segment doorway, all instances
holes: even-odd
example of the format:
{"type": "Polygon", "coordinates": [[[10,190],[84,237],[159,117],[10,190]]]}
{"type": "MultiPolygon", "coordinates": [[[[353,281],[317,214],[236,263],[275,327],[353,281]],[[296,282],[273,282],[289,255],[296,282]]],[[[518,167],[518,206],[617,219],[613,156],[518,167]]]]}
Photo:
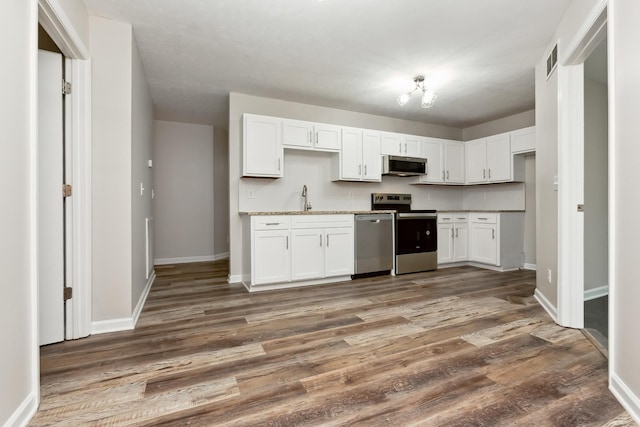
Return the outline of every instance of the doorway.
{"type": "Polygon", "coordinates": [[[584,62],[584,301],[584,327],[599,344],[606,350],[608,346],[608,281],[609,269],[608,260],[609,256],[608,245],[608,112],[607,38],[604,38],[584,62]]]}

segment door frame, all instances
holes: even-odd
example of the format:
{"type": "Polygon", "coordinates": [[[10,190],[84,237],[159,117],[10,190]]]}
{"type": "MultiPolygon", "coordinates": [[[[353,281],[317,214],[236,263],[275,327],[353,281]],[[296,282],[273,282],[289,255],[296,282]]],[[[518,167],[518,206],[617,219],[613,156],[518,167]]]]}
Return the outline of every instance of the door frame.
{"type": "Polygon", "coordinates": [[[73,288],[73,298],[66,302],[66,322],[65,339],[75,339],[91,335],[91,169],[91,61],[89,51],[66,15],[58,0],[38,0],[38,21],[61,50],[65,58],[66,78],[72,85],[72,93],[65,97],[65,144],[67,168],[65,180],[73,186],[73,194],[67,201],[66,260],[67,270],[66,285],[73,288]]]}
{"type": "Polygon", "coordinates": [[[582,328],[584,324],[584,217],[583,212],[578,212],[577,205],[584,203],[584,78],[583,65],[585,60],[604,38],[607,32],[607,0],[600,0],[593,8],[576,33],[575,37],[568,43],[558,62],[558,183],[558,287],[557,322],[564,327],[582,328]]]}

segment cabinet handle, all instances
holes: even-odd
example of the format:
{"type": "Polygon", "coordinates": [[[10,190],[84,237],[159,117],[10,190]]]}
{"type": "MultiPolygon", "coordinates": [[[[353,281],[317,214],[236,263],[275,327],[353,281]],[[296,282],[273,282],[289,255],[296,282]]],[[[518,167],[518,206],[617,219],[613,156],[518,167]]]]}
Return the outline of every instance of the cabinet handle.
{"type": "Polygon", "coordinates": [[[491,170],[489,167],[488,172],[488,178],[491,179],[491,170]]]}
{"type": "Polygon", "coordinates": [[[486,169],[483,169],[483,179],[486,179],[486,169]]]}
{"type": "Polygon", "coordinates": [[[326,238],[326,247],[329,247],[329,235],[327,235],[326,238]]]}
{"type": "Polygon", "coordinates": [[[405,148],[404,151],[406,155],[407,152],[407,144],[405,141],[405,148]]]}
{"type": "Polygon", "coordinates": [[[320,235],[319,238],[320,247],[324,246],[322,244],[322,235],[320,235]]]}
{"type": "Polygon", "coordinates": [[[278,171],[282,170],[281,169],[281,160],[282,159],[278,158],[278,171]]]}
{"type": "Polygon", "coordinates": [[[446,179],[449,180],[449,170],[447,170],[446,175],[446,179]]]}
{"type": "Polygon", "coordinates": [[[289,236],[286,236],[286,248],[288,251],[289,247],[289,236]]]}
{"type": "Polygon", "coordinates": [[[274,222],[270,223],[265,223],[266,226],[275,226],[281,224],[278,222],[274,222]]]}
{"type": "Polygon", "coordinates": [[[429,159],[425,160],[425,163],[426,169],[425,173],[428,177],[429,173],[429,165],[428,160],[429,159]]]}
{"type": "Polygon", "coordinates": [[[451,229],[451,236],[453,239],[454,235],[454,231],[452,227],[451,229]]]}
{"type": "Polygon", "coordinates": [[[456,228],[455,231],[455,237],[458,238],[458,228],[456,228]]]}
{"type": "Polygon", "coordinates": [[[316,131],[315,134],[315,143],[318,144],[319,140],[318,135],[318,131],[316,131]]]}
{"type": "Polygon", "coordinates": [[[495,229],[492,229],[492,239],[495,239],[495,229]]]}
{"type": "Polygon", "coordinates": [[[307,134],[309,143],[311,144],[312,142],[312,135],[311,137],[312,132],[310,131],[308,131],[307,134]]]}
{"type": "Polygon", "coordinates": [[[364,175],[367,176],[367,166],[365,163],[364,170],[364,175]]]}
{"type": "Polygon", "coordinates": [[[403,143],[399,142],[399,153],[402,153],[402,144],[403,143]]]}

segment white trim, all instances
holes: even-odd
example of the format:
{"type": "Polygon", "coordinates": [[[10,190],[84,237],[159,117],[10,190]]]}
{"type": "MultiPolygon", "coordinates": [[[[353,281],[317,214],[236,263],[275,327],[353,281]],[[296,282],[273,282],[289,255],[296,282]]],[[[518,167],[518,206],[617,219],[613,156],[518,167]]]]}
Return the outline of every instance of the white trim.
{"type": "Polygon", "coordinates": [[[615,373],[611,372],[610,377],[609,388],[612,393],[637,424],[640,424],[640,400],[626,384],[615,373]]]}
{"type": "Polygon", "coordinates": [[[57,0],[38,0],[39,9],[38,12],[38,20],[40,24],[60,49],[65,57],[76,59],[88,59],[90,56],[89,51],[82,41],[79,35],[64,12],[64,10],[57,0]]]}
{"type": "Polygon", "coordinates": [[[269,284],[253,286],[248,282],[243,281],[242,283],[247,290],[251,293],[272,290],[276,290],[309,286],[348,281],[352,280],[350,275],[345,276],[338,276],[319,279],[298,281],[281,283],[269,284]]]}
{"type": "Polygon", "coordinates": [[[135,308],[132,315],[132,322],[134,327],[136,325],[149,293],[156,277],[155,270],[152,270],[151,274],[135,308]]]}
{"type": "Polygon", "coordinates": [[[133,317],[125,317],[127,318],[112,319],[92,322],[92,334],[98,334],[130,330],[134,329],[133,317]]]}
{"type": "Polygon", "coordinates": [[[608,0],[600,0],[593,8],[576,33],[575,37],[566,46],[565,51],[560,53],[559,63],[565,66],[583,63],[598,45],[606,36],[607,10],[608,0]]]}
{"type": "Polygon", "coordinates": [[[243,283],[243,276],[241,275],[233,275],[229,274],[227,280],[228,283],[230,284],[243,283]]]}
{"type": "Polygon", "coordinates": [[[8,427],[13,426],[27,426],[29,422],[36,412],[38,407],[38,398],[37,393],[31,392],[23,401],[19,406],[13,413],[5,423],[4,426],[8,427]]]}
{"type": "Polygon", "coordinates": [[[154,265],[161,265],[178,264],[187,263],[204,262],[215,261],[229,258],[229,253],[227,252],[222,254],[202,256],[187,257],[165,258],[160,258],[154,259],[154,265]]]}
{"type": "Polygon", "coordinates": [[[528,263],[524,263],[523,269],[527,270],[536,271],[537,271],[537,266],[536,264],[528,263]]]}
{"type": "Polygon", "coordinates": [[[557,313],[556,309],[550,302],[543,293],[538,290],[540,289],[536,289],[534,293],[534,297],[553,320],[557,323],[557,313]]]}
{"type": "Polygon", "coordinates": [[[501,272],[515,271],[520,269],[519,267],[515,267],[505,268],[498,266],[487,264],[469,261],[460,261],[458,262],[446,263],[442,264],[438,264],[437,268],[442,269],[465,266],[470,266],[490,270],[494,271],[501,272]]]}
{"type": "Polygon", "coordinates": [[[584,301],[587,301],[606,296],[609,294],[609,289],[608,285],[604,285],[606,286],[601,286],[596,288],[590,289],[584,291],[584,301]]]}

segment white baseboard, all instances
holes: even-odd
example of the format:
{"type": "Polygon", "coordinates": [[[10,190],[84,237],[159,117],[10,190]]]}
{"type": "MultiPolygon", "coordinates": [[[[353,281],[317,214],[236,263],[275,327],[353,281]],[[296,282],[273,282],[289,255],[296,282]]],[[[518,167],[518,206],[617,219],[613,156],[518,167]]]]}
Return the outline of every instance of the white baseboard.
{"type": "Polygon", "coordinates": [[[524,263],[523,269],[528,270],[536,271],[537,269],[537,265],[535,264],[528,263],[524,263]]]}
{"type": "Polygon", "coordinates": [[[125,318],[113,319],[98,321],[92,321],[91,326],[92,327],[91,334],[100,334],[104,333],[115,332],[134,329],[134,323],[132,317],[127,317],[125,318]]]}
{"type": "Polygon", "coordinates": [[[140,297],[131,317],[98,321],[93,321],[91,325],[92,327],[91,334],[98,334],[128,330],[134,329],[140,314],[143,308],[153,283],[156,277],[155,271],[153,271],[140,297]]]}
{"type": "Polygon", "coordinates": [[[151,289],[153,283],[156,277],[155,269],[153,270],[151,275],[140,297],[132,315],[132,321],[134,328],[137,323],[137,321],[151,289]]]}
{"type": "Polygon", "coordinates": [[[30,420],[32,419],[36,412],[38,407],[38,392],[31,392],[23,401],[4,424],[5,427],[22,426],[27,426],[30,420]]]}
{"type": "Polygon", "coordinates": [[[229,274],[228,277],[228,283],[242,283],[243,281],[243,276],[241,275],[233,275],[229,274]]]}
{"type": "Polygon", "coordinates": [[[550,316],[554,322],[558,323],[557,318],[557,313],[556,309],[542,293],[537,288],[534,293],[535,298],[550,316]]]}
{"type": "Polygon", "coordinates": [[[202,262],[215,261],[229,258],[229,252],[219,254],[203,256],[187,257],[165,258],[160,258],[154,259],[154,265],[163,265],[176,264],[189,263],[202,262]]]}
{"type": "Polygon", "coordinates": [[[632,391],[613,371],[610,375],[610,381],[609,388],[612,393],[637,424],[640,424],[640,399],[632,391]]]}
{"type": "Polygon", "coordinates": [[[608,295],[609,293],[609,289],[608,285],[604,285],[606,286],[602,286],[584,291],[584,301],[588,301],[591,300],[608,295]]]}

